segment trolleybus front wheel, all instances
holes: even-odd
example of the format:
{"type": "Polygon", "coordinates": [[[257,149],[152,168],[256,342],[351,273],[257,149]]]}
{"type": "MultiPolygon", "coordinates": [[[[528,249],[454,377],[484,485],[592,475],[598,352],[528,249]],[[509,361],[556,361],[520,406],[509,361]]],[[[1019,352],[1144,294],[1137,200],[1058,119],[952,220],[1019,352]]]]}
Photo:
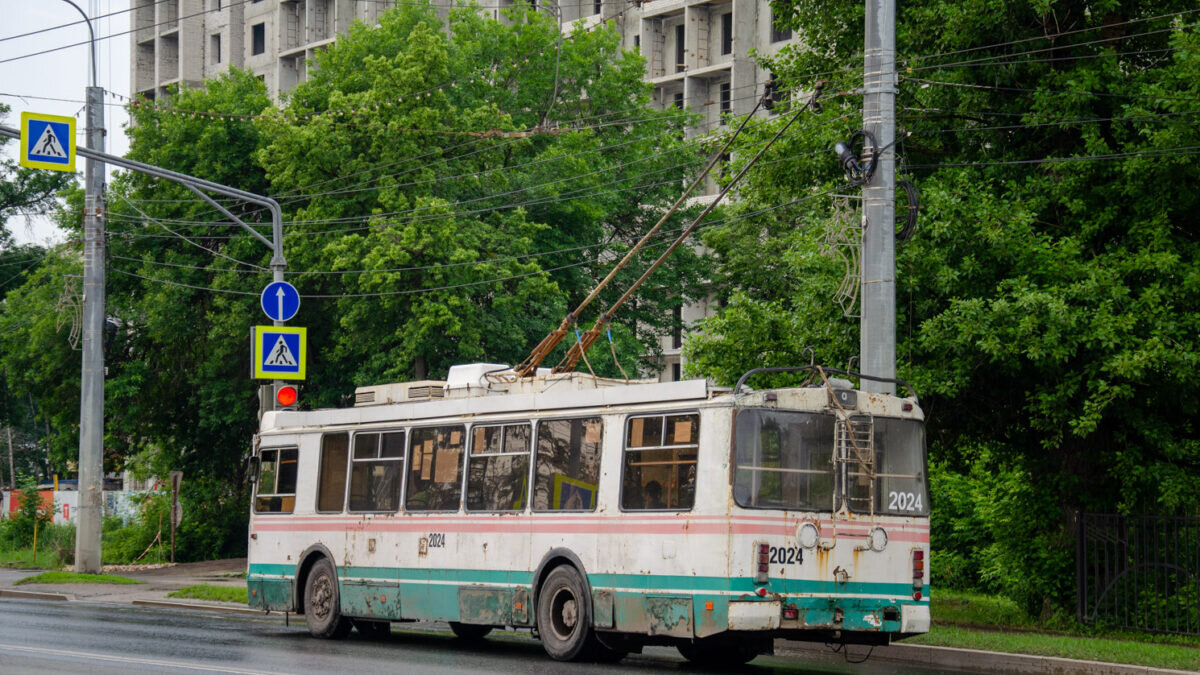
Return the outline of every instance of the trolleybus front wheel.
{"type": "Polygon", "coordinates": [[[324,639],[342,639],[348,635],[352,627],[351,621],[341,615],[337,579],[332,565],[328,559],[322,558],[314,564],[306,581],[304,594],[305,620],[311,636],[324,639]]]}
{"type": "Polygon", "coordinates": [[[537,625],[541,641],[546,652],[553,659],[563,661],[580,660],[587,657],[591,622],[586,588],[578,571],[570,565],[561,565],[550,572],[540,589],[537,602],[537,625]]]}
{"type": "Polygon", "coordinates": [[[492,631],[492,627],[483,625],[467,624],[451,621],[449,625],[452,631],[458,638],[469,641],[474,641],[482,639],[492,631]]]}

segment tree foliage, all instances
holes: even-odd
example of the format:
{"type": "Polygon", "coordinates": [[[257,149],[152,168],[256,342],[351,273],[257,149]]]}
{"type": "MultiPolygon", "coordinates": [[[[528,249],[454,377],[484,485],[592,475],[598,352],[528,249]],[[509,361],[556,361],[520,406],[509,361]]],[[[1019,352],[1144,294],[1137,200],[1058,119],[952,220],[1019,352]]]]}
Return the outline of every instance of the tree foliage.
{"type": "MultiPolygon", "coordinates": [[[[1195,514],[1200,510],[1200,432],[1194,423],[1200,396],[1191,380],[1200,356],[1197,165],[1190,154],[1200,145],[1200,51],[1192,2],[1008,2],[923,0],[898,5],[900,172],[922,190],[918,230],[897,256],[898,370],[922,394],[934,464],[934,545],[968,577],[961,583],[1010,592],[1032,610],[1070,597],[1070,514],[1074,509],[1195,514]],[[962,520],[983,525],[966,539],[957,526],[962,520]]],[[[840,366],[857,352],[857,326],[832,303],[843,274],[837,259],[822,256],[821,240],[839,229],[828,195],[807,211],[785,210],[710,233],[707,240],[721,260],[720,288],[732,301],[687,348],[695,371],[728,382],[749,364],[809,362],[803,346],[815,345],[819,361],[840,366]]],[[[862,4],[778,0],[771,5],[811,48],[783,54],[772,66],[789,85],[804,91],[821,72],[844,91],[861,75],[862,4]]],[[[741,208],[748,211],[839,187],[843,177],[827,148],[859,127],[858,98],[831,99],[817,124],[794,138],[791,160],[754,176],[741,208]]]]}
{"type": "MultiPolygon", "coordinates": [[[[470,10],[454,10],[447,19],[423,3],[407,3],[381,16],[379,26],[356,25],[308,63],[307,80],[277,103],[253,74],[235,69],[194,88],[131,107],[130,158],[273,197],[282,204],[287,277],[305,297],[295,324],[309,328],[309,368],[300,401],[312,407],[346,405],[356,385],[445,375],[450,364],[474,361],[518,363],[660,215],[703,158],[703,145],[682,138],[690,113],[653,109],[640,55],[622,51],[618,35],[607,25],[563,35],[547,14],[514,8],[501,22],[470,10]]],[[[208,557],[244,550],[248,498],[243,466],[256,425],[256,383],[248,378],[249,327],[262,322],[257,293],[271,278],[268,248],[181,186],[130,172],[115,180],[108,194],[108,330],[106,334],[106,466],[159,475],[182,470],[185,519],[179,533],[183,556],[208,557]]],[[[55,329],[62,278],[79,259],[66,250],[10,296],[0,320],[3,365],[13,386],[50,415],[56,468],[63,469],[77,440],[79,358],[55,329]]],[[[671,329],[672,309],[704,289],[706,261],[689,250],[676,258],[614,328],[617,348],[627,370],[657,351],[657,337],[671,329]]],[[[270,217],[259,207],[214,195],[220,204],[269,239],[270,217]]],[[[626,270],[596,304],[610,303],[645,267],[643,262],[626,270]]],[[[82,202],[74,191],[62,219],[77,220],[82,202]]],[[[599,374],[616,374],[617,365],[592,359],[599,374]]]]}

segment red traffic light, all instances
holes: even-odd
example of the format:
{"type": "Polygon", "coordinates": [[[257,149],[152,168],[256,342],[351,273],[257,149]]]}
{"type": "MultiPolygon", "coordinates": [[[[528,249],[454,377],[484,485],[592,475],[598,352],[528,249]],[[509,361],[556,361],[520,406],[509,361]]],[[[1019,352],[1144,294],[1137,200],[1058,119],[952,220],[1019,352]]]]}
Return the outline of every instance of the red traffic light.
{"type": "Polygon", "coordinates": [[[291,386],[280,387],[276,395],[277,402],[282,406],[286,407],[294,405],[296,403],[298,396],[297,390],[291,386]]]}

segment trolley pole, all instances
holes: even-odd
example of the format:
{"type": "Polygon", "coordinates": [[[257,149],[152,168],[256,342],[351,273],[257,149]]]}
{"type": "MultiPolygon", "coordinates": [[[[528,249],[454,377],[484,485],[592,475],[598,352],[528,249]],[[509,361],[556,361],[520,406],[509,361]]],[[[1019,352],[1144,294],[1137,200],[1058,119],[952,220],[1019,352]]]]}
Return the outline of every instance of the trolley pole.
{"type": "MultiPolygon", "coordinates": [[[[872,178],[863,190],[862,295],[862,314],[860,332],[861,367],[864,374],[886,378],[896,377],[895,354],[895,253],[894,156],[896,79],[895,68],[895,0],[866,0],[864,84],[864,128],[874,135],[879,156],[872,178]]],[[[862,390],[879,393],[895,393],[894,383],[863,380],[862,390]]]]}

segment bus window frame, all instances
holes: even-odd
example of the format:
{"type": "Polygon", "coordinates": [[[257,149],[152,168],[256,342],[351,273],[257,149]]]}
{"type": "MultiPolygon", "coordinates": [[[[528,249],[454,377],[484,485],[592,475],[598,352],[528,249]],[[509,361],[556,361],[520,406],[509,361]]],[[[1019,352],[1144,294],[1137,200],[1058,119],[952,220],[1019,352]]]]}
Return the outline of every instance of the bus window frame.
{"type": "Polygon", "coordinates": [[[601,412],[588,415],[564,415],[534,419],[534,434],[531,447],[530,478],[530,489],[529,512],[533,514],[573,513],[594,513],[598,511],[600,506],[600,488],[603,475],[603,464],[607,426],[606,415],[601,412]],[[599,454],[598,473],[594,500],[595,506],[591,508],[577,509],[540,509],[535,508],[537,484],[538,446],[540,439],[540,424],[558,421],[587,420],[591,418],[599,419],[601,426],[601,434],[599,454]]]}
{"type": "MultiPolygon", "coordinates": [[[[404,512],[404,502],[405,472],[408,465],[408,445],[410,437],[407,426],[398,428],[374,429],[359,429],[349,430],[345,492],[342,513],[365,514],[385,514],[404,512]],[[396,510],[351,510],[349,504],[349,496],[351,492],[353,474],[355,441],[358,435],[378,435],[377,457],[360,459],[359,462],[397,462],[402,466],[397,494],[398,505],[396,510]],[[398,433],[404,433],[405,452],[399,457],[391,457],[387,458],[379,457],[378,453],[382,451],[382,436],[387,433],[398,433]]],[[[318,482],[321,477],[318,473],[318,482]]]]}
{"type": "Polygon", "coordinates": [[[314,501],[314,512],[321,514],[343,514],[347,512],[350,481],[350,464],[352,449],[352,441],[353,431],[348,430],[331,431],[320,434],[317,453],[318,468],[314,501]],[[345,433],[347,445],[346,449],[347,459],[344,465],[344,478],[343,497],[340,510],[320,510],[320,494],[322,474],[324,467],[324,441],[327,436],[332,436],[345,433]]]}
{"type": "Polygon", "coordinates": [[[295,513],[295,502],[299,489],[299,474],[300,452],[299,444],[290,444],[280,446],[260,447],[258,455],[261,466],[261,458],[264,452],[271,451],[275,452],[277,456],[272,490],[276,490],[278,486],[279,473],[279,465],[281,461],[281,452],[287,450],[295,450],[297,468],[296,475],[296,485],[293,493],[284,493],[272,492],[263,495],[260,491],[262,486],[260,469],[259,480],[256,484],[252,501],[252,507],[255,514],[267,514],[289,515],[295,513]],[[258,499],[264,497],[268,498],[277,497],[281,498],[292,496],[293,503],[290,511],[258,510],[258,499]]]}
{"type": "Polygon", "coordinates": [[[833,498],[830,506],[821,506],[812,508],[796,507],[744,505],[739,501],[735,492],[738,466],[737,457],[737,418],[740,413],[761,411],[819,415],[827,414],[819,411],[795,410],[770,408],[759,406],[750,406],[740,407],[734,406],[730,427],[729,484],[731,503],[738,508],[747,510],[790,511],[808,513],[837,513],[842,508],[844,500],[843,490],[840,486],[840,470],[835,466],[831,467],[830,474],[833,478],[833,498]]]}
{"type": "Polygon", "coordinates": [[[524,420],[483,422],[473,423],[467,426],[468,435],[463,470],[460,505],[463,513],[468,514],[479,514],[498,513],[509,514],[529,512],[532,507],[532,481],[534,477],[531,471],[534,463],[534,457],[536,445],[536,427],[535,420],[524,420]],[[524,453],[513,453],[509,452],[489,453],[479,456],[483,457],[527,455],[529,464],[525,472],[526,488],[529,496],[523,509],[491,510],[471,510],[467,502],[470,476],[470,460],[475,457],[474,430],[478,427],[507,427],[509,426],[526,426],[529,430],[529,450],[524,453]]]}
{"type": "Polygon", "coordinates": [[[405,467],[401,485],[398,513],[426,514],[449,513],[463,513],[465,496],[466,458],[469,440],[466,436],[470,423],[464,419],[462,422],[446,424],[432,424],[417,426],[412,426],[405,428],[407,433],[404,458],[403,459],[405,467]],[[462,443],[463,449],[460,455],[460,473],[458,483],[459,494],[456,507],[452,509],[431,509],[411,510],[407,506],[409,474],[411,473],[413,446],[413,441],[416,432],[426,429],[437,429],[451,427],[459,427],[464,435],[462,443]]]}
{"type": "MultiPolygon", "coordinates": [[[[873,422],[880,420],[886,420],[918,423],[921,431],[921,471],[917,474],[911,474],[920,481],[923,493],[923,512],[883,509],[860,509],[851,505],[851,501],[844,493],[843,497],[847,509],[852,513],[860,515],[869,514],[888,517],[930,518],[931,513],[928,459],[928,449],[925,424],[923,419],[890,415],[878,415],[873,417],[873,422]]],[[[853,462],[847,461],[844,468],[845,476],[845,483],[842,489],[843,493],[849,492],[849,483],[852,472],[853,462]]],[[[882,495],[878,482],[874,487],[876,496],[882,495]]],[[[879,475],[877,471],[876,481],[887,476],[896,476],[892,474],[879,475]]],[[[883,496],[879,498],[881,504],[886,502],[883,496]]],[[[908,474],[898,476],[908,478],[908,474]]]]}
{"type": "MultiPolygon", "coordinates": [[[[665,422],[666,418],[675,416],[696,415],[695,445],[696,455],[696,482],[694,486],[694,492],[699,486],[700,443],[701,412],[698,408],[678,411],[645,412],[627,413],[620,422],[621,434],[619,492],[617,503],[618,511],[624,513],[684,513],[694,511],[696,504],[696,495],[693,491],[693,504],[687,508],[639,509],[626,509],[623,505],[626,466],[625,457],[628,450],[626,434],[628,430],[627,425],[633,418],[642,418],[661,417],[665,422]]],[[[635,448],[635,451],[658,450],[691,447],[691,445],[677,445],[673,446],[655,446],[651,448],[635,448]]],[[[664,426],[663,432],[664,436],[666,431],[664,426]]]]}

